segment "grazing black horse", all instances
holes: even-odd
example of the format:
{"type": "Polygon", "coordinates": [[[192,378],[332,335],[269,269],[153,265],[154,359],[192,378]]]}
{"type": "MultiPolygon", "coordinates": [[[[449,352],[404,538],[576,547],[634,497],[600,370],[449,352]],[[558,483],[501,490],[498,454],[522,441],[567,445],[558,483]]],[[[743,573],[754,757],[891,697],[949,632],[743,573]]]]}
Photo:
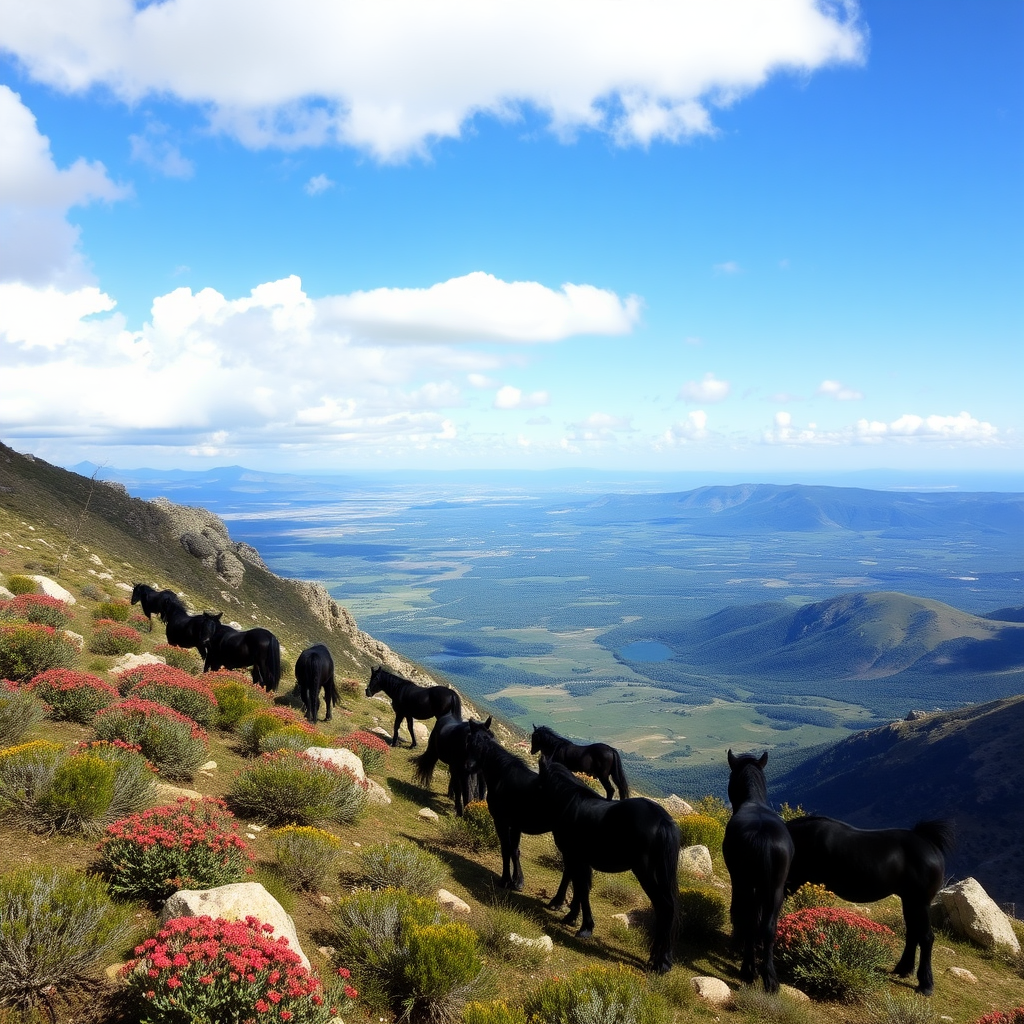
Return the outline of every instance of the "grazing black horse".
{"type": "MultiPolygon", "coordinates": [[[[677,899],[677,874],[680,837],[678,826],[664,808],[643,796],[616,801],[606,800],[575,777],[568,768],[542,757],[540,761],[540,795],[547,812],[553,816],[553,837],[563,857],[565,873],[573,884],[573,897],[564,923],[574,924],[582,907],[583,917],[578,937],[588,937],[593,934],[594,920],[589,899],[593,868],[605,872],[632,871],[651,901],[655,920],[648,967],[662,974],[672,967],[672,941],[677,899]]],[[[568,883],[563,875],[563,888],[568,883]]]]}
{"type": "Polygon", "coordinates": [[[220,622],[223,613],[212,614],[203,612],[206,622],[213,622],[213,629],[207,643],[204,672],[218,670],[222,668],[235,669],[251,666],[251,673],[254,684],[262,685],[268,692],[276,692],[280,679],[280,645],[276,636],[270,631],[261,627],[240,631],[220,622]]]}
{"type": "Polygon", "coordinates": [[[176,608],[169,605],[165,618],[167,642],[174,646],[185,648],[194,647],[205,661],[207,657],[209,643],[217,626],[217,618],[205,613],[190,616],[184,607],[176,608]]]}
{"type": "Polygon", "coordinates": [[[382,665],[373,669],[365,694],[368,698],[382,691],[390,698],[395,715],[394,731],[391,743],[393,747],[398,746],[398,734],[402,719],[406,720],[413,748],[417,746],[414,728],[414,719],[422,720],[449,714],[460,720],[462,713],[461,698],[455,690],[445,686],[422,687],[413,682],[386,669],[382,665]]]}
{"type": "MultiPolygon", "coordinates": [[[[539,775],[520,758],[502,747],[489,731],[470,723],[464,766],[467,772],[482,771],[486,784],[486,799],[500,842],[503,864],[500,886],[506,889],[522,890],[524,885],[520,856],[521,834],[537,835],[553,831],[554,819],[546,803],[541,799],[539,775]]],[[[563,875],[564,886],[560,886],[561,897],[551,904],[554,908],[563,904],[569,879],[563,875]]]]}
{"type": "Polygon", "coordinates": [[[465,805],[473,799],[483,799],[486,792],[486,781],[479,771],[469,771],[466,767],[468,738],[474,729],[490,730],[491,716],[483,723],[472,721],[463,721],[451,714],[444,714],[438,717],[431,732],[425,752],[412,759],[417,779],[421,785],[429,788],[436,765],[439,760],[449,767],[451,778],[449,794],[453,797],[456,815],[461,816],[465,805]]]}
{"type": "Polygon", "coordinates": [[[155,611],[166,624],[170,615],[177,612],[188,614],[186,608],[174,591],[167,589],[159,591],[147,584],[135,583],[131,595],[131,604],[141,603],[143,613],[151,620],[152,615],[155,611]]]}
{"type": "Polygon", "coordinates": [[[531,740],[531,753],[543,753],[548,759],[564,765],[572,771],[581,772],[599,779],[603,785],[609,800],[614,798],[615,791],[611,785],[613,780],[618,790],[619,799],[629,798],[629,787],[623,770],[619,753],[615,748],[602,742],[578,745],[559,735],[547,726],[538,727],[534,725],[531,740]]]}
{"type": "Polygon", "coordinates": [[[732,882],[731,918],[734,938],[743,948],[740,978],[749,984],[757,975],[757,959],[760,958],[760,974],[766,992],[773,993],[779,989],[773,954],[778,918],[785,895],[786,882],[793,856],[793,842],[783,820],[769,805],[763,772],[768,760],[767,751],[759,758],[747,754],[736,757],[729,749],[728,762],[731,770],[727,792],[734,811],[724,831],[723,854],[732,882]]]}
{"type": "Polygon", "coordinates": [[[316,644],[302,651],[295,664],[295,673],[298,691],[304,707],[307,720],[314,724],[318,719],[320,703],[320,691],[323,690],[326,707],[325,721],[332,720],[332,704],[340,701],[340,695],[335,684],[333,659],[328,648],[322,644],[316,644]]]}
{"type": "Polygon", "coordinates": [[[908,977],[913,973],[917,946],[922,950],[917,976],[919,993],[927,996],[932,994],[934,986],[931,958],[934,937],[927,909],[944,881],[945,853],[953,846],[954,830],[949,821],[927,821],[916,824],[912,830],[900,829],[862,830],[828,817],[808,816],[791,820],[786,824],[796,849],[786,888],[793,891],[806,882],[822,884],[845,900],[860,903],[872,902],[894,894],[901,898],[906,929],[905,949],[894,969],[899,977],[908,977]]]}

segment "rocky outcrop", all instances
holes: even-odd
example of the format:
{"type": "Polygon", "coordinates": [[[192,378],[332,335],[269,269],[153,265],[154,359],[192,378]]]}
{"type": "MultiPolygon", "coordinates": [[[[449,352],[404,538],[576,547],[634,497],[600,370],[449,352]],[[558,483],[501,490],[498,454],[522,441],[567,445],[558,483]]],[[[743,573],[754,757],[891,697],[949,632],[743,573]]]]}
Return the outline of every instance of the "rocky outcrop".
{"type": "Polygon", "coordinates": [[[985,948],[992,949],[1000,945],[1013,953],[1020,952],[1020,944],[1007,917],[974,878],[968,878],[939,892],[932,904],[932,918],[937,918],[955,932],[968,938],[985,948]]]}

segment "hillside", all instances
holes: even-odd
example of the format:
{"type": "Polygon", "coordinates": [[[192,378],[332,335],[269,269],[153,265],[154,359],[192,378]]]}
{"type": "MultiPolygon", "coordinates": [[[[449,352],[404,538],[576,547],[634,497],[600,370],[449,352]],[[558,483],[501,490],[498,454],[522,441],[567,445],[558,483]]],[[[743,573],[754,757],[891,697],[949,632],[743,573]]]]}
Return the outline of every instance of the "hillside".
{"type": "Polygon", "coordinates": [[[974,875],[998,902],[1024,904],[1024,804],[1019,797],[1024,788],[1024,762],[1021,758],[1021,738],[1024,734],[1024,695],[891,724],[856,734],[803,763],[773,783],[773,797],[802,805],[807,811],[837,817],[861,827],[910,827],[919,820],[946,818],[956,821],[958,845],[948,862],[948,871],[956,876],[974,875]]]}

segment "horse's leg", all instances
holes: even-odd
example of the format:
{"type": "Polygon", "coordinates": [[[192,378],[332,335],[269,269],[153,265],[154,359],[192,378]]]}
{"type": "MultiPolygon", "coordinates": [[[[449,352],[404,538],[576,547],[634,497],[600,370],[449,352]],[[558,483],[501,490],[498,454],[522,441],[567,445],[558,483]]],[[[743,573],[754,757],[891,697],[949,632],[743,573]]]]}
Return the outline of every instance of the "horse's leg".
{"type": "MultiPolygon", "coordinates": [[[[921,951],[917,975],[918,979],[918,991],[925,996],[933,995],[934,983],[931,959],[934,940],[934,934],[928,914],[928,904],[922,899],[919,904],[910,909],[904,902],[904,910],[908,943],[913,942],[920,945],[921,951]]],[[[913,970],[914,946],[910,946],[910,968],[913,970]]]]}
{"type": "Polygon", "coordinates": [[[916,951],[919,940],[916,927],[917,922],[913,911],[906,898],[901,897],[902,908],[905,926],[905,944],[903,952],[892,972],[899,977],[906,978],[912,974],[915,966],[916,951]]]}
{"type": "Polygon", "coordinates": [[[412,715],[408,715],[406,720],[411,740],[411,747],[416,747],[417,745],[416,737],[414,729],[414,720],[412,715]]]}
{"type": "Polygon", "coordinates": [[[512,888],[513,880],[511,865],[513,857],[518,851],[513,843],[513,837],[517,835],[511,827],[502,822],[495,821],[496,830],[498,834],[502,857],[502,874],[498,885],[504,889],[512,888]]]}
{"type": "Polygon", "coordinates": [[[655,917],[655,920],[648,966],[658,973],[664,973],[671,969],[673,960],[672,953],[672,933],[675,921],[676,904],[672,891],[661,891],[658,886],[656,876],[645,866],[639,870],[634,869],[633,873],[651,902],[655,917]]]}
{"type": "Polygon", "coordinates": [[[753,893],[746,891],[746,886],[733,884],[730,916],[733,927],[733,937],[742,950],[742,959],[740,973],[741,980],[749,985],[756,978],[756,970],[754,954],[754,931],[752,924],[754,913],[753,893]]]}
{"type": "MultiPolygon", "coordinates": [[[[564,856],[563,859],[563,871],[558,890],[554,896],[547,905],[549,909],[558,909],[564,905],[571,880],[571,876],[568,868],[564,866],[564,856]]],[[[575,888],[574,890],[574,899],[575,897],[575,888]]]]}
{"type": "Polygon", "coordinates": [[[326,707],[325,721],[329,721],[332,720],[332,691],[333,689],[328,682],[324,682],[323,686],[325,703],[326,707]]]}
{"type": "Polygon", "coordinates": [[[759,938],[762,946],[762,964],[761,975],[765,991],[769,993],[776,993],[779,989],[779,983],[774,961],[774,947],[779,915],[785,895],[785,875],[778,883],[775,890],[773,904],[766,906],[759,938]]]}
{"type": "Polygon", "coordinates": [[[393,737],[391,743],[391,747],[397,747],[399,744],[398,735],[402,719],[402,714],[396,710],[395,716],[395,720],[393,733],[393,737]]]}
{"type": "Polygon", "coordinates": [[[592,912],[589,895],[592,883],[592,870],[589,863],[581,866],[573,875],[574,901],[582,906],[582,920],[580,929],[576,932],[577,938],[588,938],[592,936],[595,922],[592,912]]]}
{"type": "Polygon", "coordinates": [[[610,774],[606,773],[599,776],[599,779],[605,789],[607,798],[609,801],[614,800],[615,792],[610,780],[610,774]]]}
{"type": "Polygon", "coordinates": [[[517,829],[510,829],[510,834],[512,869],[510,881],[510,887],[515,891],[521,891],[524,887],[524,877],[521,865],[520,847],[521,837],[521,831],[517,829]]]}

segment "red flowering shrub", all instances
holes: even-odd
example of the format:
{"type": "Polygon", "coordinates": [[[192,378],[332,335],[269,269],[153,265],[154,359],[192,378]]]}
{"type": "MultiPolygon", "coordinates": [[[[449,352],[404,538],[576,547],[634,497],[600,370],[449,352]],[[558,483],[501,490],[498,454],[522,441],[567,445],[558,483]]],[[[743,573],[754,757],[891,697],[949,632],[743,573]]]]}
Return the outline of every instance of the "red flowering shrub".
{"type": "MultiPolygon", "coordinates": [[[[252,712],[239,719],[235,728],[241,752],[248,756],[254,756],[266,751],[261,742],[272,732],[289,727],[293,727],[308,734],[312,740],[319,735],[315,727],[293,709],[281,706],[266,706],[252,712]]],[[[311,741],[307,746],[314,745],[311,741]]]]}
{"type": "Polygon", "coordinates": [[[77,656],[76,648],[62,633],[50,626],[27,623],[23,624],[0,624],[0,678],[24,681],[50,668],[69,667],[75,663],[77,656]]]}
{"type": "Polygon", "coordinates": [[[129,653],[140,653],[142,645],[142,638],[138,631],[126,624],[119,623],[111,619],[100,619],[95,622],[93,635],[89,644],[89,650],[94,653],[104,655],[123,655],[129,653]]]}
{"type": "Polygon", "coordinates": [[[202,674],[203,660],[194,648],[184,648],[165,643],[157,645],[152,649],[154,654],[164,658],[167,665],[183,670],[193,677],[202,674]]]}
{"type": "Polygon", "coordinates": [[[206,683],[194,678],[184,671],[171,666],[158,664],[143,666],[125,674],[139,679],[129,690],[130,695],[164,704],[185,715],[204,727],[212,724],[216,716],[217,702],[213,692],[206,683]]]}
{"type": "Polygon", "coordinates": [[[1000,1011],[993,1011],[979,1018],[976,1024],[1024,1024],[1024,1004],[1006,1012],[1000,1011]]]}
{"type": "Polygon", "coordinates": [[[129,616],[128,624],[137,631],[141,633],[151,633],[153,630],[153,624],[151,619],[144,615],[138,613],[134,613],[129,616]]]}
{"type": "Polygon", "coordinates": [[[129,744],[138,745],[142,753],[155,765],[162,775],[174,779],[191,779],[196,768],[207,759],[207,734],[194,720],[162,704],[133,697],[103,708],[96,716],[94,726],[99,739],[121,740],[129,744]]]}
{"type": "Polygon", "coordinates": [[[367,773],[380,773],[385,769],[391,749],[390,745],[380,737],[367,731],[358,730],[343,737],[337,741],[337,745],[351,750],[359,756],[367,773]]]}
{"type": "Polygon", "coordinates": [[[66,669],[52,669],[35,676],[24,688],[36,694],[49,708],[49,718],[59,721],[64,720],[86,724],[91,723],[99,710],[118,700],[119,696],[117,689],[99,677],[87,673],[66,669]]]}
{"type": "MultiPolygon", "coordinates": [[[[297,1024],[325,1024],[341,1007],[328,1005],[322,982],[303,965],[299,955],[283,937],[273,938],[273,927],[250,916],[240,922],[202,916],[170,919],[158,934],[135,948],[136,957],[123,967],[128,1000],[140,1019],[161,1024],[187,1024],[199,1020],[226,1021],[282,1021],[297,1024]]],[[[348,986],[344,996],[353,1000],[358,994],[348,986]]]]}
{"type": "Polygon", "coordinates": [[[72,617],[68,603],[52,597],[33,594],[21,594],[8,601],[0,601],[0,620],[11,619],[23,620],[32,623],[47,625],[59,629],[66,627],[71,621],[72,617]]]}
{"type": "Polygon", "coordinates": [[[896,937],[886,926],[839,908],[817,907],[786,914],[780,919],[776,936],[775,957],[781,973],[813,998],[852,1001],[878,984],[880,977],[891,965],[896,937]]]}
{"type": "Polygon", "coordinates": [[[209,797],[197,800],[181,797],[176,804],[151,809],[125,817],[109,826],[99,848],[101,855],[101,872],[107,876],[111,893],[127,898],[162,901],[180,888],[204,889],[240,881],[251,869],[253,855],[244,839],[239,836],[236,822],[223,801],[209,797]]]}

